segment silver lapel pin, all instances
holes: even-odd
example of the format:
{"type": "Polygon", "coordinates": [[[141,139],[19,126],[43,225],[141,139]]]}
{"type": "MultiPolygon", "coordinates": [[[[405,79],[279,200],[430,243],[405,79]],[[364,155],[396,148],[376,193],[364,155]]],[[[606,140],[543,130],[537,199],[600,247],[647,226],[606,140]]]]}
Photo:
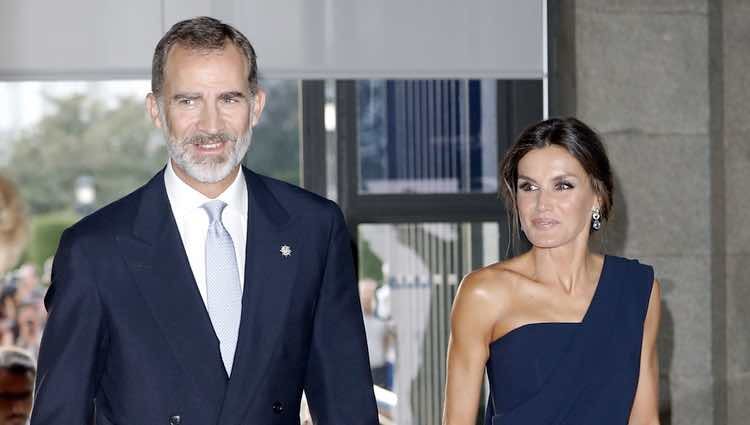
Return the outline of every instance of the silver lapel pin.
{"type": "Polygon", "coordinates": [[[280,253],[281,253],[283,257],[287,257],[291,256],[292,252],[292,249],[287,245],[282,245],[280,249],[280,253]]]}

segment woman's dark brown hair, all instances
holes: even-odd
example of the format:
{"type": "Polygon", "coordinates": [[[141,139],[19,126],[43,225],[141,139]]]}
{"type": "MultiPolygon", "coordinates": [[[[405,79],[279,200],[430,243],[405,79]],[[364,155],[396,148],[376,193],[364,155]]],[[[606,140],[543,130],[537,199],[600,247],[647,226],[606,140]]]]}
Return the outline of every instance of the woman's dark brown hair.
{"type": "Polygon", "coordinates": [[[512,225],[512,234],[518,239],[519,231],[519,220],[516,199],[518,175],[518,165],[520,161],[529,151],[554,145],[562,147],[578,161],[589,177],[594,191],[601,201],[601,212],[602,220],[607,220],[611,214],[613,203],[613,179],[609,161],[601,139],[597,133],[588,126],[576,118],[553,118],[536,123],[523,131],[513,146],[508,150],[500,164],[501,194],[505,204],[509,220],[512,225]]]}

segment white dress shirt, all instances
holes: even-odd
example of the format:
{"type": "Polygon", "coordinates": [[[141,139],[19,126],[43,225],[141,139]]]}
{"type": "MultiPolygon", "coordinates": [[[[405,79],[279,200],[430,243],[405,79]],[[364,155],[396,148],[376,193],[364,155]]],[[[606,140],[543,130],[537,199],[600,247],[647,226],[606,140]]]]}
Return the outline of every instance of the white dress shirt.
{"type": "MultiPolygon", "coordinates": [[[[205,203],[212,200],[191,187],[177,176],[169,159],[164,174],[164,178],[167,194],[186,253],[199,291],[205,304],[207,295],[206,282],[205,246],[209,221],[207,213],[201,206],[205,203]]],[[[222,222],[232,239],[235,250],[241,287],[244,287],[244,278],[247,230],[248,204],[247,188],[244,174],[241,169],[236,178],[230,186],[216,198],[221,200],[227,204],[222,213],[222,222]]]]}

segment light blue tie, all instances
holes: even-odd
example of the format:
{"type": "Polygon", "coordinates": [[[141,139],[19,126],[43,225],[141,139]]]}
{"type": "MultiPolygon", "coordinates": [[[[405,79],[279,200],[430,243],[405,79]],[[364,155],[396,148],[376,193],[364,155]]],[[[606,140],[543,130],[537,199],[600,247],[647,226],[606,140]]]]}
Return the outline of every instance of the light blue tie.
{"type": "Polygon", "coordinates": [[[207,302],[207,309],[215,331],[220,343],[220,350],[223,362],[228,376],[230,376],[237,342],[241,313],[242,295],[234,246],[231,236],[225,228],[221,220],[222,211],[227,204],[219,200],[213,200],[202,205],[209,218],[209,223],[205,247],[207,302]]]}

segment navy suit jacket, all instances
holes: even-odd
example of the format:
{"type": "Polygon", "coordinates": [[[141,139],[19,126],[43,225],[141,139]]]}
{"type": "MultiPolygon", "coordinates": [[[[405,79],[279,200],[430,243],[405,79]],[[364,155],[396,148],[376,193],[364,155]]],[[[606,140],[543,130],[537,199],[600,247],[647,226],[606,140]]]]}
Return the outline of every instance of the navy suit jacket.
{"type": "Polygon", "coordinates": [[[99,425],[171,425],[298,424],[301,394],[304,388],[316,424],[373,425],[378,423],[349,235],[340,211],[335,203],[288,184],[244,170],[249,193],[249,220],[241,322],[232,378],[227,379],[213,327],[192,274],[168,200],[162,171],[142,188],[83,219],[64,232],[54,261],[52,283],[44,301],[50,315],[41,344],[32,425],[79,425],[95,423],[99,425]],[[290,257],[280,254],[284,244],[292,249],[290,257]]]}

